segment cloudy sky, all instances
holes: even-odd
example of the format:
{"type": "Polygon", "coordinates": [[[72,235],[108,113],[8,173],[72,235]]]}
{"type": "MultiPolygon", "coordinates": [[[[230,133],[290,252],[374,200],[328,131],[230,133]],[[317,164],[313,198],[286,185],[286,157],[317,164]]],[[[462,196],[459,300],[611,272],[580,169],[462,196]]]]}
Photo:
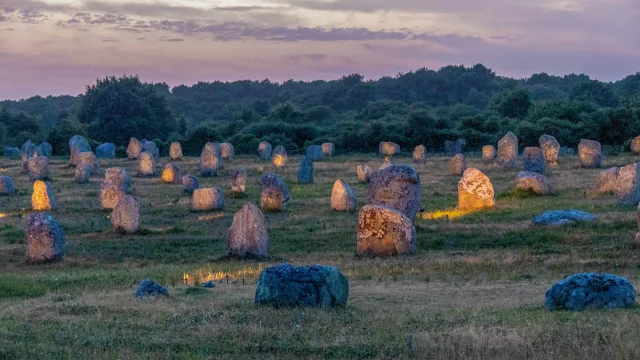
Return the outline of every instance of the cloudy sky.
{"type": "Polygon", "coordinates": [[[171,86],[206,81],[244,79],[282,81],[289,79],[333,79],[358,71],[368,79],[426,67],[435,69],[448,64],[484,64],[503,76],[524,77],[543,71],[551,74],[584,73],[601,80],[616,80],[640,70],[640,0],[175,0],[0,0],[0,99],[17,99],[34,95],[79,94],[98,77],[137,73],[145,81],[166,82],[171,86]]]}

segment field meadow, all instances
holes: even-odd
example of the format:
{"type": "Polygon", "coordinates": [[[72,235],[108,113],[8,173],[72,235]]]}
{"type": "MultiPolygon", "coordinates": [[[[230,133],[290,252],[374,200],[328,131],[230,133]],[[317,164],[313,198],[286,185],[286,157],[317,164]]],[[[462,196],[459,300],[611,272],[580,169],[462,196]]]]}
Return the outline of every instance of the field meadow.
{"type": "MultiPolygon", "coordinates": [[[[217,178],[200,178],[201,187],[220,186],[225,192],[225,211],[191,213],[191,201],[180,185],[162,184],[160,178],[136,178],[137,162],[124,159],[100,160],[101,169],[88,184],[77,185],[67,158],[50,158],[50,180],[59,208],[52,213],[66,232],[67,250],[62,262],[39,265],[26,265],[23,223],[30,206],[32,182],[21,171],[20,160],[0,159],[0,175],[12,176],[18,194],[0,197],[0,359],[244,359],[350,358],[451,359],[640,359],[640,307],[613,311],[551,312],[544,309],[544,293],[552,284],[573,273],[585,271],[609,272],[629,278],[633,284],[640,284],[639,248],[633,243],[638,224],[636,208],[617,205],[613,196],[592,194],[600,169],[581,169],[578,157],[565,157],[546,173],[555,188],[553,196],[535,196],[513,190],[518,170],[504,170],[469,154],[466,166],[480,168],[492,181],[496,195],[496,209],[434,219],[416,218],[417,252],[414,256],[379,258],[355,257],[357,212],[341,214],[330,209],[331,188],[340,177],[357,192],[359,208],[367,203],[367,184],[357,183],[356,165],[366,164],[377,170],[385,158],[371,155],[341,155],[314,164],[314,185],[297,185],[296,176],[299,157],[291,156],[285,169],[279,171],[292,193],[287,212],[266,212],[270,242],[270,257],[265,260],[237,260],[226,257],[226,236],[234,214],[245,202],[259,203],[261,171],[276,171],[269,162],[260,162],[257,156],[239,156],[228,162],[217,178]],[[333,265],[342,270],[349,279],[350,294],[347,308],[331,310],[302,308],[280,309],[254,306],[253,299],[260,270],[280,262],[333,265]],[[133,194],[141,203],[141,233],[124,236],[112,230],[108,210],[99,209],[98,192],[106,167],[126,167],[132,175],[133,194]],[[597,222],[549,228],[531,226],[531,218],[546,210],[573,208],[597,214],[597,222]],[[136,300],[134,293],[138,283],[147,276],[168,287],[170,296],[164,299],[136,300]],[[228,172],[244,166],[249,174],[246,197],[231,198],[228,172]],[[215,279],[217,287],[205,290],[198,284],[215,279]]],[[[424,213],[446,213],[456,207],[459,176],[448,175],[449,157],[434,156],[424,165],[415,166],[421,177],[424,213]]],[[[605,157],[603,167],[624,166],[639,159],[630,155],[605,157]]],[[[183,173],[198,175],[198,158],[187,158],[179,163],[183,173]]],[[[409,155],[391,158],[391,163],[412,163],[409,155]]]]}

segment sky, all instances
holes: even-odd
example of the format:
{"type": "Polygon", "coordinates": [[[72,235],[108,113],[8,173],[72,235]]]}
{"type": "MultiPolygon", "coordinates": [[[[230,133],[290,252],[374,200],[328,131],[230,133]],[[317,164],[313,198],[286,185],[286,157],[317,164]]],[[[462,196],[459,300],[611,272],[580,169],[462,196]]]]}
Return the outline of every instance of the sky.
{"type": "Polygon", "coordinates": [[[280,82],[288,80],[336,79],[356,71],[370,80],[424,68],[436,69],[449,64],[471,66],[481,62],[499,75],[521,78],[540,72],[558,75],[581,72],[603,81],[617,80],[640,71],[640,0],[273,0],[0,0],[0,99],[19,99],[37,95],[80,94],[99,77],[137,74],[146,82],[165,82],[171,86],[190,85],[200,81],[269,80],[280,82]]]}

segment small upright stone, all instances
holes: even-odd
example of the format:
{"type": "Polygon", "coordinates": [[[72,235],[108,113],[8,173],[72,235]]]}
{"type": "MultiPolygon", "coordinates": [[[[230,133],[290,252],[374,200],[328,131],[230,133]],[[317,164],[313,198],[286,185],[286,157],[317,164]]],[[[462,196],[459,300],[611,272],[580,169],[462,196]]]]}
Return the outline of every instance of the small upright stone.
{"type": "Polygon", "coordinates": [[[179,166],[174,163],[170,163],[165,165],[161,177],[163,182],[166,183],[181,184],[181,170],[179,166]]]}
{"type": "Polygon", "coordinates": [[[369,181],[369,177],[372,172],[371,168],[367,165],[359,165],[356,167],[358,179],[361,183],[366,183],[369,181]]]}
{"type": "Polygon", "coordinates": [[[546,163],[552,165],[556,165],[558,161],[558,157],[560,149],[560,145],[556,138],[552,136],[544,134],[545,135],[540,136],[539,141],[540,147],[543,153],[546,163]]]}
{"type": "Polygon", "coordinates": [[[324,153],[322,147],[318,145],[310,145],[306,150],[306,156],[309,160],[313,161],[322,160],[324,157],[324,153]]]}
{"type": "Polygon", "coordinates": [[[5,175],[1,176],[0,177],[0,195],[8,195],[15,194],[15,188],[12,179],[8,176],[3,176],[5,175]]]}
{"type": "Polygon", "coordinates": [[[416,231],[411,219],[406,216],[402,213],[390,207],[373,205],[366,205],[360,211],[358,217],[357,240],[357,248],[356,253],[361,256],[381,256],[414,254],[416,250],[416,231]]]}
{"type": "Polygon", "coordinates": [[[74,173],[74,178],[76,183],[81,184],[89,183],[92,172],[92,168],[89,164],[80,162],[75,168],[74,173]]]}
{"type": "Polygon", "coordinates": [[[389,156],[400,154],[401,150],[399,145],[392,142],[380,142],[379,145],[379,153],[380,155],[389,156]]]}
{"type": "Polygon", "coordinates": [[[266,210],[277,211],[282,211],[286,210],[288,202],[290,199],[290,193],[288,188],[279,175],[265,172],[261,178],[261,208],[266,210]]]}
{"type": "Polygon", "coordinates": [[[157,146],[153,141],[149,141],[143,140],[142,145],[142,152],[146,152],[152,155],[156,163],[159,159],[159,150],[157,146]]]}
{"type": "Polygon", "coordinates": [[[601,171],[598,178],[598,182],[594,191],[599,194],[614,192],[620,168],[616,167],[611,168],[607,169],[601,171]]]}
{"type": "Polygon", "coordinates": [[[172,142],[170,146],[169,153],[170,157],[172,161],[179,161],[183,160],[183,154],[181,146],[182,145],[178,142],[172,142]]]}
{"type": "Polygon", "coordinates": [[[227,242],[228,252],[230,256],[245,258],[249,257],[254,258],[263,258],[268,256],[269,246],[269,241],[265,219],[261,211],[256,206],[251,203],[246,203],[234,216],[233,221],[228,233],[227,242]]]}
{"type": "Polygon", "coordinates": [[[97,158],[100,159],[108,159],[115,158],[116,149],[115,144],[111,143],[103,143],[96,148],[96,152],[95,153],[97,158]]]}
{"type": "Polygon", "coordinates": [[[209,149],[205,147],[201,152],[200,161],[200,176],[205,177],[212,177],[217,176],[217,174],[221,160],[219,156],[214,153],[215,149],[209,149]]]}
{"type": "Polygon", "coordinates": [[[37,146],[42,150],[42,153],[38,155],[40,155],[48,157],[51,157],[52,155],[52,146],[51,144],[47,142],[44,142],[37,146]]]}
{"type": "Polygon", "coordinates": [[[111,213],[110,217],[112,224],[114,230],[128,234],[134,234],[138,232],[140,225],[140,205],[136,198],[129,195],[126,195],[119,200],[111,213]]]}
{"type": "Polygon", "coordinates": [[[325,157],[331,157],[334,155],[335,149],[335,145],[332,143],[324,143],[321,145],[323,153],[325,157]]]}
{"type": "Polygon", "coordinates": [[[224,194],[222,189],[215,187],[213,188],[203,188],[197,189],[193,191],[192,211],[224,210],[224,194]]]}
{"type": "Polygon", "coordinates": [[[105,182],[109,184],[115,185],[123,188],[127,194],[128,193],[131,192],[131,183],[130,176],[127,170],[123,168],[117,167],[107,168],[105,174],[105,182]]]}
{"type": "Polygon", "coordinates": [[[479,170],[474,168],[467,168],[458,184],[458,208],[465,210],[474,210],[488,208],[493,208],[495,205],[495,196],[493,187],[489,178],[479,170]]]}
{"type": "Polygon", "coordinates": [[[525,171],[539,173],[541,174],[545,172],[545,161],[541,149],[537,147],[526,147],[523,152],[523,170],[525,171]]]}
{"type": "Polygon", "coordinates": [[[81,153],[86,152],[90,152],[91,148],[86,138],[79,135],[75,135],[69,140],[70,158],[70,166],[76,166],[80,161],[79,157],[81,153]]]}
{"type": "Polygon", "coordinates": [[[49,158],[45,156],[37,156],[30,158],[27,162],[27,172],[30,180],[41,180],[47,178],[49,175],[48,160],[49,158]]]}
{"type": "Polygon", "coordinates": [[[233,160],[235,153],[234,147],[231,143],[225,142],[220,145],[221,149],[221,155],[222,159],[227,160],[233,160]]]}
{"type": "Polygon", "coordinates": [[[55,261],[63,258],[65,251],[65,235],[63,230],[59,223],[48,213],[32,213],[27,216],[25,228],[26,246],[26,254],[27,262],[32,263],[38,263],[55,261]]]}
{"type": "Polygon", "coordinates": [[[464,155],[459,153],[459,154],[454,155],[450,160],[449,167],[449,171],[451,175],[462,175],[466,169],[466,161],[464,155]]]}
{"type": "Polygon", "coordinates": [[[281,168],[285,167],[288,161],[288,157],[286,149],[281,145],[279,145],[273,150],[272,155],[272,162],[276,167],[280,167],[281,168]]]}
{"type": "Polygon", "coordinates": [[[581,162],[583,168],[597,168],[601,166],[602,156],[601,144],[598,142],[593,140],[581,139],[578,148],[579,155],[581,162]]]}
{"type": "Polygon", "coordinates": [[[630,146],[632,152],[636,154],[640,153],[640,136],[638,136],[633,139],[632,140],[630,146]]]}
{"type": "Polygon", "coordinates": [[[99,200],[102,209],[113,209],[123,197],[127,195],[127,194],[124,188],[116,184],[111,184],[103,181],[100,185],[99,196],[99,200]]]}
{"type": "Polygon", "coordinates": [[[518,138],[512,132],[508,132],[498,143],[497,157],[497,161],[500,166],[504,168],[512,168],[517,167],[518,161],[518,138]]]}
{"type": "Polygon", "coordinates": [[[207,142],[205,145],[203,150],[205,149],[211,152],[220,159],[221,159],[222,151],[222,147],[219,143],[215,142],[207,142]]]}
{"type": "Polygon", "coordinates": [[[261,160],[271,160],[272,154],[272,145],[269,143],[264,141],[259,143],[258,151],[261,160]]]}
{"type": "Polygon", "coordinates": [[[151,297],[161,297],[168,296],[168,290],[164,287],[150,279],[143,279],[140,283],[136,291],[136,298],[141,299],[151,297]]]}
{"type": "Polygon", "coordinates": [[[525,191],[532,191],[536,194],[541,195],[548,195],[552,193],[552,186],[547,177],[541,174],[533,172],[525,171],[521,171],[517,176],[516,181],[516,185],[517,189],[525,191]]]}
{"type": "Polygon", "coordinates": [[[141,152],[138,157],[138,164],[139,168],[138,172],[138,176],[143,177],[152,177],[156,175],[156,163],[155,159],[153,155],[147,152],[141,152]]]}
{"type": "Polygon", "coordinates": [[[199,182],[197,178],[197,177],[188,174],[182,177],[182,181],[183,187],[185,192],[189,193],[193,193],[196,189],[199,189],[199,182]]]}
{"type": "Polygon", "coordinates": [[[3,156],[10,159],[17,159],[21,158],[21,154],[20,149],[19,149],[15,147],[5,147],[3,151],[3,156]]]}
{"type": "Polygon", "coordinates": [[[310,159],[303,155],[300,160],[297,176],[298,182],[300,184],[313,184],[313,163],[310,159]]]}
{"type": "Polygon", "coordinates": [[[91,167],[92,172],[97,172],[99,169],[99,162],[97,158],[93,152],[89,151],[90,152],[83,152],[79,154],[78,159],[78,164],[81,163],[85,163],[91,167]]]}
{"type": "Polygon", "coordinates": [[[36,146],[29,140],[23,144],[20,151],[22,163],[22,165],[24,172],[28,172],[27,168],[27,164],[28,160],[34,156],[34,153],[36,149],[36,146]]]}
{"type": "Polygon", "coordinates": [[[483,160],[486,162],[491,162],[495,160],[496,156],[496,150],[494,146],[490,145],[487,145],[482,147],[482,152],[483,160]]]}
{"type": "Polygon", "coordinates": [[[49,184],[44,182],[40,180],[36,180],[33,186],[32,200],[32,209],[36,211],[48,211],[55,210],[57,207],[53,191],[49,185],[49,184]]]}
{"type": "Polygon", "coordinates": [[[357,205],[357,197],[354,191],[342,180],[338,179],[334,184],[332,189],[331,200],[331,209],[338,211],[354,211],[357,205]]]}
{"type": "Polygon", "coordinates": [[[416,164],[425,164],[427,161],[426,147],[423,145],[419,145],[415,147],[413,155],[413,163],[416,164]]]}
{"type": "Polygon", "coordinates": [[[640,163],[634,163],[621,168],[620,168],[616,182],[614,191],[619,204],[624,205],[637,205],[640,201],[640,186],[639,182],[640,178],[640,172],[638,168],[640,163]]]}
{"type": "Polygon", "coordinates": [[[382,165],[378,168],[378,170],[382,170],[387,168],[391,166],[392,166],[392,164],[388,158],[386,158],[382,165]]]}
{"type": "Polygon", "coordinates": [[[246,189],[246,183],[248,175],[246,169],[242,168],[231,173],[230,177],[231,181],[232,192],[239,194],[244,194],[246,189]]]}
{"type": "Polygon", "coordinates": [[[369,203],[373,205],[378,205],[387,206],[395,209],[406,215],[412,222],[420,206],[421,198],[421,187],[420,178],[415,169],[408,165],[393,165],[385,169],[377,171],[370,175],[369,180],[369,191],[368,195],[369,203]]]}
{"type": "Polygon", "coordinates": [[[138,159],[139,156],[142,151],[142,143],[134,137],[131,137],[126,151],[128,158],[129,159],[133,160],[134,159],[138,159]]]}

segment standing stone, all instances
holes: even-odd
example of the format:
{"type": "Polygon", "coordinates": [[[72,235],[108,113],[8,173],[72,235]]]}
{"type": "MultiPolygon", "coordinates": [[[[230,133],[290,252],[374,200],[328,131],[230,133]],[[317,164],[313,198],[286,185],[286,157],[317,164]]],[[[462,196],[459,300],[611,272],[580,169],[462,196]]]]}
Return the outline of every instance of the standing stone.
{"type": "Polygon", "coordinates": [[[611,274],[597,273],[580,273],[572,275],[561,281],[553,285],[545,294],[545,306],[549,311],[557,310],[582,311],[586,309],[610,309],[632,307],[635,301],[636,292],[633,286],[628,279],[611,274]]]}
{"type": "Polygon", "coordinates": [[[281,145],[279,145],[273,150],[272,155],[272,163],[276,166],[281,168],[285,167],[288,161],[288,157],[286,149],[281,145]]]}
{"type": "Polygon", "coordinates": [[[215,149],[207,148],[206,147],[201,151],[200,162],[200,175],[203,177],[212,177],[217,176],[217,174],[221,160],[220,156],[214,153],[215,149]]]}
{"type": "Polygon", "coordinates": [[[271,160],[272,154],[272,145],[269,143],[264,141],[259,143],[258,151],[261,160],[271,160]]]}
{"type": "Polygon", "coordinates": [[[508,132],[498,143],[497,157],[497,161],[500,166],[504,168],[512,168],[517,167],[518,161],[518,138],[512,132],[508,132]]]}
{"type": "Polygon", "coordinates": [[[387,206],[395,209],[406,215],[412,222],[420,206],[421,198],[421,187],[420,178],[416,171],[411,166],[405,165],[393,165],[385,169],[377,171],[370,175],[369,182],[369,191],[368,195],[369,203],[373,205],[378,205],[387,206]]]}
{"type": "Polygon", "coordinates": [[[556,165],[558,160],[558,157],[560,149],[560,145],[556,138],[552,136],[544,134],[545,135],[540,136],[539,141],[540,147],[543,153],[544,159],[547,164],[556,165]]]}
{"type": "Polygon", "coordinates": [[[40,155],[48,157],[51,157],[52,153],[52,146],[51,144],[47,142],[44,142],[37,146],[42,150],[42,153],[40,154],[39,152],[39,156],[40,155]]]}
{"type": "Polygon", "coordinates": [[[360,211],[358,217],[357,240],[357,254],[361,256],[381,256],[414,254],[416,250],[416,231],[411,219],[406,216],[402,213],[390,207],[373,205],[366,205],[360,211]]]}
{"type": "Polygon", "coordinates": [[[301,307],[321,307],[326,309],[334,307],[346,307],[349,291],[347,278],[335,267],[318,265],[306,266],[292,266],[288,264],[280,264],[276,266],[264,269],[259,278],[255,296],[255,304],[289,308],[294,306],[301,307]]]}
{"type": "Polygon", "coordinates": [[[217,187],[212,188],[200,188],[193,191],[192,211],[224,210],[224,195],[223,190],[217,187]]]}
{"type": "Polygon", "coordinates": [[[298,184],[313,184],[313,163],[310,159],[303,155],[300,160],[299,166],[297,174],[298,184]]]}
{"type": "Polygon", "coordinates": [[[53,191],[49,185],[49,184],[44,182],[40,180],[36,180],[33,186],[32,200],[32,209],[36,211],[46,211],[55,210],[57,207],[53,191]]]}
{"type": "Polygon", "coordinates": [[[601,166],[602,156],[601,144],[598,142],[593,140],[581,139],[578,148],[579,155],[581,162],[583,168],[597,168],[601,166]]]}
{"type": "Polygon", "coordinates": [[[127,194],[124,187],[118,185],[105,182],[102,182],[100,186],[99,195],[99,200],[102,209],[113,209],[123,197],[125,197],[127,194]]]}
{"type": "Polygon", "coordinates": [[[19,149],[15,147],[5,147],[3,151],[3,156],[10,159],[17,159],[21,158],[21,154],[20,149],[19,149]]]}
{"type": "Polygon", "coordinates": [[[142,152],[146,152],[152,155],[156,163],[159,159],[159,150],[157,146],[154,142],[150,141],[143,140],[142,145],[142,152]]]}
{"type": "Polygon", "coordinates": [[[335,145],[332,143],[324,143],[321,145],[323,153],[325,157],[331,157],[334,155],[335,149],[335,145]]]}
{"type": "Polygon", "coordinates": [[[182,175],[181,174],[181,170],[179,166],[174,163],[170,163],[165,165],[162,173],[161,178],[164,183],[180,184],[182,175]]]}
{"type": "Polygon", "coordinates": [[[523,169],[524,171],[540,173],[541,174],[545,172],[545,161],[541,149],[537,147],[526,147],[523,152],[523,169]]]}
{"type": "Polygon", "coordinates": [[[379,145],[379,153],[380,155],[389,156],[400,154],[401,150],[399,145],[392,142],[380,142],[379,145]]]}
{"type": "Polygon", "coordinates": [[[15,194],[15,188],[12,179],[8,176],[0,176],[0,195],[8,195],[15,194]]]}
{"type": "Polygon", "coordinates": [[[334,184],[332,189],[331,200],[331,209],[338,211],[348,211],[346,212],[354,211],[357,205],[357,197],[354,191],[342,180],[338,179],[334,184]]]}
{"type": "Polygon", "coordinates": [[[265,172],[261,178],[261,208],[266,210],[277,211],[285,211],[290,197],[290,193],[288,188],[279,175],[272,173],[265,172]]]}
{"type": "Polygon", "coordinates": [[[104,159],[102,158],[110,159],[115,158],[116,154],[116,149],[115,144],[111,143],[103,143],[96,148],[96,150],[95,154],[98,159],[104,159]]]}
{"type": "Polygon", "coordinates": [[[380,170],[390,167],[393,164],[388,160],[390,159],[386,158],[382,165],[377,169],[380,170]]]}
{"type": "Polygon", "coordinates": [[[24,143],[20,150],[22,163],[22,167],[23,171],[28,173],[27,166],[27,164],[28,160],[32,158],[36,149],[36,145],[32,144],[30,140],[28,140],[28,141],[24,143]]]}
{"type": "Polygon", "coordinates": [[[91,167],[92,172],[97,172],[99,169],[99,162],[97,158],[93,152],[89,151],[90,152],[84,152],[79,154],[78,159],[78,164],[81,163],[85,163],[91,167]]]}
{"type": "Polygon", "coordinates": [[[43,149],[38,145],[34,150],[33,154],[34,158],[36,156],[45,156],[44,153],[43,149]]]}
{"type": "Polygon", "coordinates": [[[616,182],[614,191],[619,204],[624,205],[637,205],[640,201],[640,186],[639,182],[640,178],[640,172],[638,168],[640,163],[636,163],[620,168],[616,182]]]}
{"type": "Polygon", "coordinates": [[[156,175],[156,163],[155,159],[153,155],[147,152],[141,152],[138,157],[138,168],[139,166],[138,176],[143,177],[152,177],[156,175]]]}
{"type": "Polygon", "coordinates": [[[416,164],[425,164],[427,161],[426,147],[423,145],[419,145],[415,147],[413,155],[413,163],[416,164]]]}
{"type": "Polygon", "coordinates": [[[216,142],[207,142],[203,148],[211,152],[219,158],[221,159],[222,151],[222,145],[216,142]]]}
{"type": "Polygon", "coordinates": [[[541,174],[534,172],[525,171],[521,171],[517,176],[516,181],[516,188],[520,190],[527,191],[532,191],[539,195],[548,195],[552,193],[552,186],[547,177],[541,174]]]}
{"type": "Polygon", "coordinates": [[[221,151],[221,155],[222,159],[227,160],[231,160],[234,158],[235,154],[234,146],[230,143],[226,142],[221,144],[220,143],[221,151]]]}
{"type": "Polygon", "coordinates": [[[445,141],[444,147],[446,155],[452,156],[457,154],[461,154],[464,152],[464,148],[466,145],[466,140],[461,138],[454,141],[445,141]]]}
{"type": "Polygon", "coordinates": [[[48,162],[49,158],[45,156],[38,156],[30,158],[27,162],[27,172],[30,180],[41,180],[48,177],[49,173],[48,162]]]}
{"type": "Polygon", "coordinates": [[[26,246],[26,258],[28,263],[38,263],[55,261],[63,258],[65,251],[65,235],[63,230],[59,223],[48,213],[32,213],[27,216],[25,228],[26,246]]]}
{"type": "Polygon", "coordinates": [[[367,165],[358,165],[356,169],[357,169],[357,173],[358,179],[361,183],[365,183],[369,181],[369,177],[372,172],[371,168],[367,165]]]}
{"type": "Polygon", "coordinates": [[[482,156],[484,161],[487,162],[491,162],[495,160],[496,156],[496,150],[494,146],[490,145],[487,145],[482,147],[482,156]]]}
{"type": "Polygon", "coordinates": [[[185,192],[189,193],[193,193],[196,189],[199,189],[199,182],[197,178],[197,177],[188,174],[182,177],[182,181],[183,187],[185,192]]]}
{"type": "Polygon", "coordinates": [[[306,156],[309,160],[313,161],[322,160],[324,157],[324,153],[322,147],[318,145],[310,145],[306,150],[306,156]]]}
{"type": "Polygon", "coordinates": [[[130,159],[138,159],[139,156],[142,151],[142,143],[134,137],[131,137],[126,152],[129,160],[130,159]]]}
{"type": "Polygon", "coordinates": [[[600,172],[597,185],[596,184],[595,192],[599,194],[614,192],[620,168],[616,167],[611,167],[613,168],[606,169],[600,172]]]}
{"type": "Polygon", "coordinates": [[[640,136],[638,136],[633,139],[632,139],[630,147],[632,152],[636,154],[640,153],[640,136]]]}
{"type": "Polygon", "coordinates": [[[119,200],[111,213],[110,217],[112,224],[114,230],[128,234],[134,234],[139,231],[140,223],[140,204],[137,199],[130,195],[126,195],[119,200]]]}
{"type": "Polygon", "coordinates": [[[183,154],[181,146],[182,145],[178,142],[174,142],[170,144],[169,154],[172,161],[179,161],[183,160],[183,154]]]}
{"type": "Polygon", "coordinates": [[[131,192],[131,183],[130,176],[127,170],[123,168],[117,167],[107,168],[105,174],[105,183],[115,185],[123,188],[126,193],[131,192]]]}
{"type": "Polygon", "coordinates": [[[136,299],[142,299],[150,297],[164,297],[169,295],[167,289],[161,285],[152,280],[148,278],[141,281],[136,291],[136,299]]]}
{"type": "Polygon", "coordinates": [[[74,178],[76,183],[80,184],[84,184],[89,182],[92,172],[92,168],[89,164],[80,162],[75,168],[74,173],[74,178]]]}
{"type": "Polygon", "coordinates": [[[231,173],[231,182],[232,192],[235,193],[241,194],[245,193],[246,187],[246,183],[248,175],[246,169],[242,168],[231,173]]]}
{"type": "Polygon", "coordinates": [[[70,166],[76,166],[80,161],[79,157],[81,153],[86,152],[90,152],[91,148],[86,138],[82,136],[78,135],[74,135],[69,141],[70,157],[70,166]]]}
{"type": "Polygon", "coordinates": [[[464,155],[459,153],[459,154],[454,155],[450,160],[449,166],[450,174],[453,175],[462,175],[466,169],[466,161],[464,155]]]}
{"type": "Polygon", "coordinates": [[[458,208],[465,210],[473,210],[487,208],[493,208],[495,205],[495,197],[494,190],[489,178],[479,170],[474,168],[467,168],[463,174],[462,178],[458,184],[458,208]]]}
{"type": "Polygon", "coordinates": [[[234,216],[227,238],[227,248],[230,256],[244,258],[263,258],[268,256],[269,246],[269,241],[265,219],[263,213],[256,206],[251,203],[246,203],[234,216]]]}

